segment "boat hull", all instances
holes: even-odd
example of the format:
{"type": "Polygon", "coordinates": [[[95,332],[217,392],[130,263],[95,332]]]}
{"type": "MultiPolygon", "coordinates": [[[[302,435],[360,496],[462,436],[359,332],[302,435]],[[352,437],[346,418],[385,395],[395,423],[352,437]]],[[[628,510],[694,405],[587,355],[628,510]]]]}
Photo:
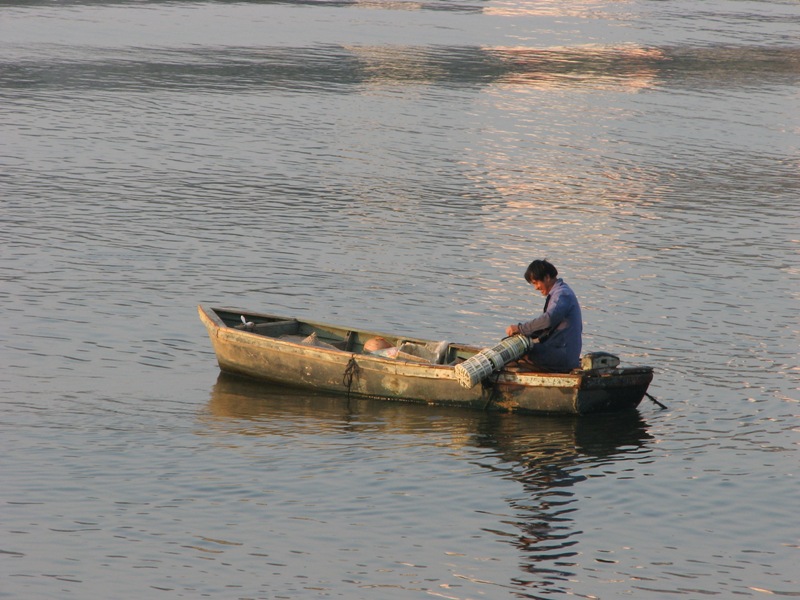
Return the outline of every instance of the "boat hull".
{"type": "MultiPolygon", "coordinates": [[[[197,310],[207,330],[221,371],[290,386],[378,399],[514,412],[576,414],[634,409],[640,403],[653,377],[652,369],[645,367],[609,370],[605,373],[580,371],[567,374],[520,373],[504,371],[471,388],[462,387],[458,382],[453,366],[398,360],[344,349],[310,346],[235,327],[239,315],[274,329],[285,323],[298,324],[296,320],[257,313],[201,307],[197,310]]],[[[333,339],[355,339],[362,340],[373,336],[394,337],[376,332],[351,329],[305,321],[305,331],[319,331],[333,339]]],[[[454,351],[466,357],[481,349],[453,344],[454,351]]]]}

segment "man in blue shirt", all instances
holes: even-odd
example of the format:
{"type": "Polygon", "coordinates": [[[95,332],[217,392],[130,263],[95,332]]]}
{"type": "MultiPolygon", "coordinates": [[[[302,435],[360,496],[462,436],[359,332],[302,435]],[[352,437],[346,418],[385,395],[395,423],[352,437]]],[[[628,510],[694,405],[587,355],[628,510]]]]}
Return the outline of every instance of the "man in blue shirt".
{"type": "Polygon", "coordinates": [[[572,289],[558,277],[557,269],[546,260],[535,260],[528,267],[525,273],[525,279],[539,291],[546,299],[542,314],[529,321],[511,325],[506,330],[506,336],[521,334],[539,340],[533,344],[525,357],[519,361],[519,366],[530,368],[534,371],[567,373],[580,366],[580,356],[582,345],[582,318],[579,303],[572,289]]]}

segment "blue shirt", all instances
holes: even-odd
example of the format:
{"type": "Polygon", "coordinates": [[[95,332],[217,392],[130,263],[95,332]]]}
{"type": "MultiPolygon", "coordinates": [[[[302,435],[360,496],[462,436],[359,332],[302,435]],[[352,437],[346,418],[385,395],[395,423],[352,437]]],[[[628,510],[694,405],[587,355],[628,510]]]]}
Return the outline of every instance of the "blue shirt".
{"type": "Polygon", "coordinates": [[[571,288],[559,278],[556,281],[546,299],[544,311],[540,316],[519,325],[520,331],[525,336],[540,337],[540,342],[531,347],[531,358],[543,363],[549,370],[567,372],[579,367],[582,344],[582,318],[581,311],[577,298],[571,288]]]}

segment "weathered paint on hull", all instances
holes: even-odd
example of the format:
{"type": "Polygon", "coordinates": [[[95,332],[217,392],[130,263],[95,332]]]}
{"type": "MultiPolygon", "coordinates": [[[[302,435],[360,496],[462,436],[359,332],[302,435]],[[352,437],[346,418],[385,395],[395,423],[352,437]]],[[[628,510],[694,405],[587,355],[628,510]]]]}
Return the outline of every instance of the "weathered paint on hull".
{"type": "Polygon", "coordinates": [[[467,390],[457,382],[453,366],[412,363],[362,354],[302,345],[229,327],[210,309],[200,306],[199,314],[208,331],[220,368],[224,371],[291,386],[388,400],[467,407],[478,409],[523,412],[580,414],[593,412],[632,409],[640,403],[652,378],[652,370],[648,368],[620,370],[623,374],[612,377],[588,376],[582,373],[548,374],[501,373],[493,385],[479,385],[467,390]]]}

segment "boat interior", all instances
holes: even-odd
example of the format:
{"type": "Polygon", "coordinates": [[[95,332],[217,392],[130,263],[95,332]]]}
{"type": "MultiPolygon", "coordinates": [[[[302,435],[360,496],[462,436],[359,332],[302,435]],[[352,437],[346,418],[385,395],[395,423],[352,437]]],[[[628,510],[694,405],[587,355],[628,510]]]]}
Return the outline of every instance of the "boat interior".
{"type": "Polygon", "coordinates": [[[214,310],[227,326],[265,336],[301,344],[360,354],[366,354],[429,364],[456,364],[472,356],[477,352],[476,348],[443,341],[434,341],[394,336],[369,331],[352,329],[270,315],[254,314],[242,314],[234,311],[214,310]],[[370,342],[377,340],[385,341],[384,348],[377,350],[372,349],[370,342]]]}

